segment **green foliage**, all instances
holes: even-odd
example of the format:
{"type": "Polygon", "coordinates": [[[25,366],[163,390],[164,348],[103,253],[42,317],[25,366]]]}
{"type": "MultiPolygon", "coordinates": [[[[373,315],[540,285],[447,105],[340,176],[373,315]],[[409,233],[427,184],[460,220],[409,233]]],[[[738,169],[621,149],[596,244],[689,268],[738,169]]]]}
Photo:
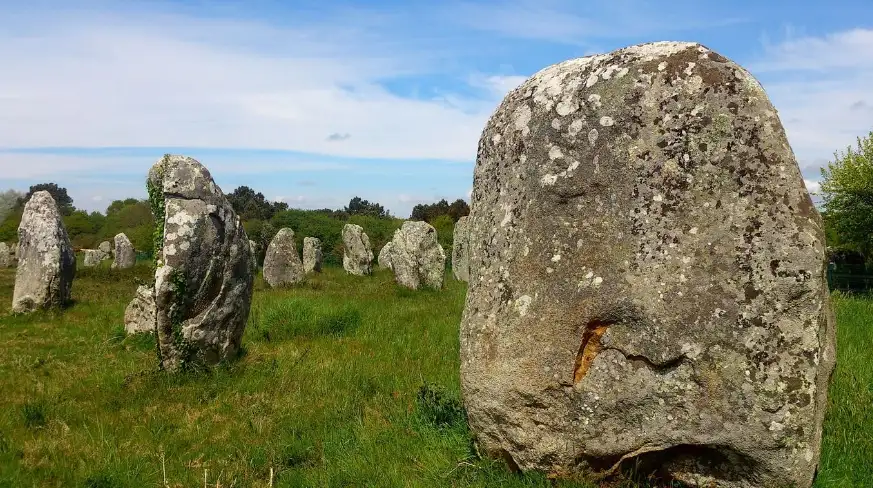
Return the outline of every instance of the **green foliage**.
{"type": "MultiPolygon", "coordinates": [[[[448,255],[450,255],[452,250],[454,229],[455,223],[449,215],[445,214],[437,217],[429,223],[437,230],[438,241],[448,255]]],[[[451,260],[448,258],[447,263],[451,260]]]]}
{"type": "MultiPolygon", "coordinates": [[[[156,259],[155,265],[160,267],[159,256],[162,250],[165,225],[165,201],[163,193],[163,188],[161,182],[153,183],[149,178],[146,183],[148,198],[154,221],[154,228],[152,234],[152,243],[153,241],[152,252],[156,259]]],[[[159,179],[163,177],[162,171],[164,167],[159,167],[157,171],[159,179]]],[[[169,161],[169,154],[165,154],[163,161],[165,163],[169,161]]]]}
{"type": "Polygon", "coordinates": [[[12,189],[0,193],[0,224],[4,221],[8,215],[14,211],[18,207],[19,203],[24,196],[24,194],[12,189]]]}
{"type": "Polygon", "coordinates": [[[265,221],[271,219],[275,213],[289,208],[286,202],[269,202],[262,193],[256,192],[248,186],[240,186],[231,193],[227,195],[227,199],[237,214],[243,221],[256,220],[265,221]]]}
{"type": "Polygon", "coordinates": [[[822,177],[821,190],[827,232],[830,246],[853,250],[862,253],[868,261],[873,260],[873,131],[864,138],[858,138],[856,150],[849,146],[844,154],[835,153],[834,160],[821,170],[822,177]]]}
{"type": "Polygon", "coordinates": [[[425,383],[419,388],[416,398],[416,409],[418,415],[426,422],[436,427],[449,427],[466,425],[466,412],[459,396],[451,394],[442,386],[425,383]]]}
{"type": "Polygon", "coordinates": [[[32,195],[39,191],[48,191],[54,199],[59,211],[62,216],[68,216],[74,212],[73,200],[68,194],[66,188],[60,187],[55,183],[42,183],[36,185],[30,186],[29,190],[21,200],[19,204],[21,206],[25,205],[32,195]]]}
{"type": "Polygon", "coordinates": [[[40,428],[45,426],[46,422],[45,409],[43,404],[39,403],[27,403],[22,406],[22,414],[25,427],[30,428],[40,428]]]}
{"type": "Polygon", "coordinates": [[[75,210],[68,215],[62,217],[63,222],[74,248],[79,249],[85,248],[90,249],[96,248],[99,244],[98,233],[105,221],[105,217],[101,213],[94,212],[90,214],[82,210],[75,210]]]}
{"type": "Polygon", "coordinates": [[[23,214],[23,208],[19,207],[11,211],[1,223],[0,221],[0,242],[18,242],[18,230],[23,214]]]}
{"type": "MultiPolygon", "coordinates": [[[[187,314],[189,303],[189,299],[187,287],[187,278],[183,269],[174,269],[170,277],[170,284],[173,294],[173,300],[169,308],[169,316],[172,332],[172,339],[174,347],[178,354],[180,359],[180,370],[186,371],[187,370],[198,369],[197,358],[197,349],[195,345],[189,342],[184,336],[182,328],[187,314]]],[[[159,363],[163,369],[162,359],[159,355],[159,363]]]]}
{"type": "Polygon", "coordinates": [[[388,212],[382,205],[375,202],[370,202],[355,195],[350,201],[351,202],[342,210],[349,215],[365,215],[375,217],[380,217],[384,218],[389,216],[388,212]]]}
{"type": "Polygon", "coordinates": [[[443,199],[433,204],[419,204],[414,207],[411,214],[410,219],[415,220],[431,222],[438,217],[442,215],[446,215],[450,216],[453,222],[457,222],[460,218],[469,214],[470,209],[467,203],[461,199],[456,199],[453,203],[449,204],[447,200],[443,199]]]}

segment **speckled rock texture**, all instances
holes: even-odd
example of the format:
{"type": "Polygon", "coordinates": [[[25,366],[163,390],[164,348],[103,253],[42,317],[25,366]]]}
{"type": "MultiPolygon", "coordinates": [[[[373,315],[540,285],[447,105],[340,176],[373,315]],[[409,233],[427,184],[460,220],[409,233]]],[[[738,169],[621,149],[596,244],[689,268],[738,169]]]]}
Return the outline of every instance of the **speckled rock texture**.
{"type": "Polygon", "coordinates": [[[267,248],[263,270],[264,277],[270,287],[276,288],[298,284],[303,282],[305,277],[302,261],[295,244],[295,235],[292,229],[282,227],[274,237],[267,248]]]}
{"type": "Polygon", "coordinates": [[[161,367],[169,371],[214,364],[237,355],[250,310],[253,284],[251,250],[242,223],[207,169],[192,157],[166,155],[151,168],[147,182],[150,201],[158,223],[164,225],[163,237],[156,245],[157,267],[155,275],[156,330],[161,367]]]}
{"type": "Polygon", "coordinates": [[[11,247],[4,242],[0,242],[0,268],[6,268],[13,267],[15,263],[15,260],[12,247],[11,247]]]}
{"type": "Polygon", "coordinates": [[[112,256],[112,247],[109,241],[104,241],[99,244],[98,249],[101,259],[104,260],[110,259],[112,256]]]}
{"type": "Polygon", "coordinates": [[[258,246],[256,242],[250,239],[249,243],[251,254],[251,264],[253,272],[256,274],[259,267],[258,262],[257,254],[258,246]]]}
{"type": "Polygon", "coordinates": [[[18,230],[19,245],[17,254],[18,260],[12,306],[13,313],[27,313],[40,309],[62,307],[69,302],[76,271],[76,258],[60,214],[53,198],[48,191],[39,191],[34,193],[26,204],[18,230]]]}
{"type": "Polygon", "coordinates": [[[392,242],[390,241],[383,246],[378,255],[377,259],[377,263],[380,268],[385,269],[392,269],[391,257],[391,253],[393,246],[392,242]]]}
{"type": "Polygon", "coordinates": [[[148,286],[138,286],[136,295],[126,308],[124,316],[124,321],[126,333],[130,335],[141,333],[154,333],[156,324],[156,315],[154,293],[154,289],[148,286]]]}
{"type": "Polygon", "coordinates": [[[469,230],[468,226],[469,216],[463,216],[455,223],[453,235],[452,260],[452,271],[455,278],[460,281],[469,281],[469,230]]]}
{"type": "Polygon", "coordinates": [[[323,256],[321,239],[313,237],[305,237],[303,243],[303,267],[305,273],[320,273],[322,269],[323,256]]]}
{"type": "Polygon", "coordinates": [[[135,265],[136,257],[134,248],[128,237],[123,233],[119,233],[114,238],[115,245],[114,260],[111,267],[113,269],[126,269],[131,268],[135,265]]]}
{"type": "Polygon", "coordinates": [[[103,254],[100,250],[96,249],[82,249],[83,255],[83,267],[94,267],[99,265],[103,260],[103,254]]]}
{"type": "Polygon", "coordinates": [[[400,228],[396,230],[391,241],[390,258],[391,266],[395,276],[395,280],[399,285],[416,290],[422,287],[434,289],[441,289],[444,281],[446,255],[437,238],[437,231],[432,225],[423,221],[405,221],[400,228]]]}
{"type": "Polygon", "coordinates": [[[361,276],[371,274],[372,270],[372,261],[374,257],[369,239],[361,226],[354,224],[345,224],[342,231],[342,238],[344,247],[343,258],[343,267],[348,273],[361,276]]]}
{"type": "Polygon", "coordinates": [[[615,52],[567,61],[544,69],[507,95],[486,125],[479,143],[470,216],[470,283],[460,331],[462,389],[470,424],[481,450],[526,470],[544,470],[560,477],[585,472],[612,475],[639,462],[639,468],[696,487],[811,487],[818,462],[827,389],[835,361],[835,326],[827,288],[823,223],[811,200],[777,114],[760,84],[743,68],[700,44],[662,42],[629,47],[615,52]]]}

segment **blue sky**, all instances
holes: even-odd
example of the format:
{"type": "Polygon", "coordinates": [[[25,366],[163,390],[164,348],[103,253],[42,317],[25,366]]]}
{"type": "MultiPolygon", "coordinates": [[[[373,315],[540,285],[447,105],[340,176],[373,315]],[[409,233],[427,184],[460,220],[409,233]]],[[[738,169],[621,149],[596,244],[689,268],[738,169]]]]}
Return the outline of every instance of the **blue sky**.
{"type": "Polygon", "coordinates": [[[52,181],[68,188],[78,207],[102,211],[114,198],[145,197],[144,179],[149,167],[166,152],[187,154],[208,166],[225,192],[244,184],[299,208],[340,208],[354,195],[380,202],[397,215],[405,218],[416,203],[469,197],[478,138],[484,124],[503,96],[533,73],[556,62],[644,42],[663,40],[698,41],[745,66],[761,81],[778,111],[811,191],[815,191],[820,166],[873,127],[873,1],[746,1],[718,2],[611,0],[400,1],[332,2],[306,0],[64,1],[32,0],[0,8],[0,187],[24,190],[33,183],[52,181]]]}

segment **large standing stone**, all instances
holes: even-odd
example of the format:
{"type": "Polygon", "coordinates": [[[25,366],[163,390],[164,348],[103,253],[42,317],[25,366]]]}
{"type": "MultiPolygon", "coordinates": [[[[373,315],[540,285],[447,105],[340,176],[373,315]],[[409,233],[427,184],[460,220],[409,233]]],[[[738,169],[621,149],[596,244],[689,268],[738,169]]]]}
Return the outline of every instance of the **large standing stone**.
{"type": "Polygon", "coordinates": [[[14,256],[12,248],[4,242],[0,242],[0,268],[8,268],[14,266],[14,256]]]}
{"type": "Polygon", "coordinates": [[[470,219],[470,284],[461,326],[461,380],[470,425],[481,448],[520,467],[562,474],[584,471],[611,473],[639,462],[639,472],[655,469],[664,477],[695,486],[742,487],[811,486],[818,462],[828,383],[835,363],[834,324],[825,275],[825,245],[822,221],[810,199],[777,113],[760,84],[743,68],[699,44],[664,42],[629,47],[615,52],[568,61],[544,69],[507,95],[487,124],[479,141],[470,219]]]}
{"type": "Polygon", "coordinates": [[[311,237],[305,237],[303,245],[303,265],[305,273],[316,273],[321,272],[323,259],[322,244],[319,238],[311,237]]]}
{"type": "Polygon", "coordinates": [[[469,281],[469,231],[468,227],[469,217],[463,215],[455,224],[453,235],[452,260],[452,271],[455,278],[461,281],[469,281]]]}
{"type": "Polygon", "coordinates": [[[137,290],[135,298],[130,302],[125,311],[124,317],[125,329],[128,335],[140,333],[154,333],[156,324],[156,315],[154,293],[154,289],[147,286],[139,286],[137,290]]]}
{"type": "Polygon", "coordinates": [[[354,224],[345,224],[342,232],[342,236],[344,248],[343,259],[343,267],[348,273],[361,276],[371,274],[371,265],[373,258],[373,254],[368,236],[363,231],[361,226],[354,224]]]}
{"type": "Polygon", "coordinates": [[[304,271],[302,262],[296,248],[293,229],[288,228],[281,228],[271,241],[266,252],[263,269],[264,278],[270,286],[274,288],[297,284],[304,281],[304,271]]]}
{"type": "Polygon", "coordinates": [[[391,254],[393,246],[392,242],[388,241],[381,249],[378,255],[377,262],[379,267],[385,269],[393,269],[391,261],[391,254]]]}
{"type": "Polygon", "coordinates": [[[49,192],[39,191],[34,193],[25,206],[22,219],[18,229],[19,244],[17,256],[18,260],[12,307],[13,313],[26,313],[36,310],[63,306],[70,300],[73,281],[75,276],[76,258],[56,204],[49,192]]]}
{"type": "Polygon", "coordinates": [[[413,289],[418,289],[423,286],[435,289],[441,289],[444,281],[446,255],[437,238],[437,231],[432,225],[423,221],[405,221],[401,228],[395,231],[391,244],[390,255],[390,263],[395,275],[395,279],[398,284],[413,289]]]}
{"type": "Polygon", "coordinates": [[[166,155],[150,169],[147,185],[157,224],[163,226],[163,238],[156,243],[155,297],[157,342],[162,368],[173,371],[188,365],[208,365],[237,355],[250,310],[253,284],[250,246],[241,222],[208,170],[192,157],[166,155]]]}
{"type": "Polygon", "coordinates": [[[123,233],[119,233],[114,237],[115,247],[115,256],[111,267],[114,269],[126,269],[131,268],[135,265],[136,257],[134,248],[127,236],[123,233]]]}

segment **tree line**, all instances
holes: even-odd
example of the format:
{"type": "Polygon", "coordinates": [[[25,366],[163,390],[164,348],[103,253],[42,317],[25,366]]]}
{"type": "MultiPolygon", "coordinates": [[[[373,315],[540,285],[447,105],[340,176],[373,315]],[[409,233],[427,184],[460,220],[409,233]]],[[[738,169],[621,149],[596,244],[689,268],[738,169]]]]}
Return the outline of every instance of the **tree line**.
{"type": "MultiPolygon", "coordinates": [[[[269,201],[263,194],[247,186],[239,186],[226,197],[240,217],[250,239],[255,242],[258,261],[262,263],[268,244],[282,227],[288,227],[294,230],[298,248],[301,252],[303,237],[318,237],[322,242],[325,264],[341,266],[343,253],[341,233],[346,222],[361,225],[369,237],[375,254],[393,237],[393,232],[402,225],[403,219],[391,216],[383,205],[354,196],[342,209],[321,209],[313,210],[291,209],[286,202],[269,201]]],[[[47,190],[55,199],[74,249],[94,249],[103,241],[111,241],[116,234],[124,231],[139,254],[152,255],[154,245],[152,237],[155,223],[148,201],[134,198],[113,201],[104,212],[89,212],[76,208],[66,189],[54,183],[32,185],[26,193],[9,190],[0,194],[0,242],[15,242],[25,203],[35,191],[47,190]]],[[[448,253],[451,249],[455,222],[462,216],[469,214],[469,207],[463,199],[450,203],[444,200],[431,204],[416,206],[408,220],[425,220],[437,229],[440,243],[448,253]]]]}
{"type": "MultiPolygon", "coordinates": [[[[362,226],[370,237],[375,253],[390,239],[403,220],[390,215],[382,205],[356,196],[342,209],[299,210],[289,208],[287,203],[270,201],[250,187],[240,186],[228,195],[228,200],[243,221],[249,237],[256,242],[261,261],[268,243],[282,227],[292,227],[301,248],[303,237],[312,236],[322,239],[326,263],[340,264],[342,259],[341,229],[345,223],[354,223],[362,226]]],[[[857,263],[873,270],[873,130],[867,136],[857,138],[856,146],[834,154],[834,158],[821,171],[821,212],[824,222],[829,256],[833,261],[857,263]]],[[[15,242],[24,204],[35,191],[46,190],[54,196],[75,249],[91,248],[121,232],[126,233],[138,251],[148,254],[152,253],[154,220],[147,201],[132,198],[113,201],[104,213],[76,209],[66,189],[54,183],[43,183],[31,186],[26,194],[11,190],[0,193],[0,242],[15,242]]],[[[440,242],[447,252],[451,249],[454,226],[459,218],[469,214],[470,208],[464,200],[458,199],[450,203],[444,199],[434,203],[415,205],[408,220],[425,220],[437,229],[440,242]]]]}

